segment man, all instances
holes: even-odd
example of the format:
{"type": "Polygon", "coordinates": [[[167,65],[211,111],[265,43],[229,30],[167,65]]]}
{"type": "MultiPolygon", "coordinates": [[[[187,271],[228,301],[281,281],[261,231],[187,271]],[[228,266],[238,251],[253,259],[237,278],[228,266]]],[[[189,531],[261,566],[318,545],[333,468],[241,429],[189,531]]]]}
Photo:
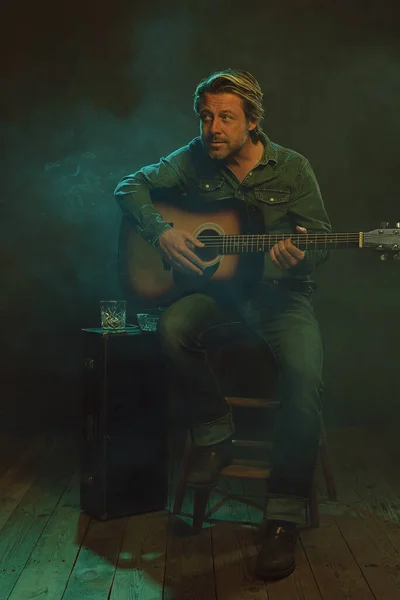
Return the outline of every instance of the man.
{"type": "Polygon", "coordinates": [[[301,250],[292,243],[290,233],[331,232],[330,224],[313,170],[306,158],[269,140],[260,126],[263,115],[262,92],[256,79],[246,71],[229,69],[213,74],[200,83],[195,92],[194,109],[200,120],[200,136],[159,162],[122,179],[115,193],[123,213],[130,216],[138,232],[178,271],[198,277],[203,275],[204,264],[194,252],[203,245],[190,232],[172,228],[155,210],[151,200],[159,194],[176,194],[202,202],[217,203],[220,198],[232,197],[244,202],[248,209],[258,208],[262,212],[266,232],[289,234],[264,255],[264,273],[257,292],[250,300],[232,299],[232,312],[210,294],[196,293],[183,297],[164,311],[159,327],[166,354],[186,378],[186,398],[192,410],[191,434],[196,448],[188,479],[189,484],[196,486],[215,485],[221,468],[232,460],[231,443],[234,426],[231,415],[207,359],[207,342],[219,328],[234,323],[236,315],[256,331],[271,348],[279,368],[278,396],[282,406],[274,447],[266,513],[267,527],[256,568],[256,577],[274,580],[289,574],[295,569],[296,526],[308,524],[308,497],[316,461],[321,426],[322,364],[322,346],[319,328],[313,309],[311,294],[315,287],[310,277],[316,266],[328,259],[326,250],[301,250]]]}

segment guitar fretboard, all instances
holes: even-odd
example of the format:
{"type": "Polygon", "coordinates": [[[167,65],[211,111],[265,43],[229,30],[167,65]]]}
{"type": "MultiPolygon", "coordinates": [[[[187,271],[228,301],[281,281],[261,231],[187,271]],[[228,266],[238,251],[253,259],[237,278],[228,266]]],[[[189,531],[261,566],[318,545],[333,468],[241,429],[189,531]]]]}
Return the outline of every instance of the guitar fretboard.
{"type": "Polygon", "coordinates": [[[326,234],[316,233],[290,234],[268,234],[256,235],[252,234],[246,235],[240,234],[236,235],[204,236],[200,235],[198,239],[204,243],[206,247],[216,247],[221,254],[230,254],[264,252],[269,251],[276,243],[289,237],[294,245],[302,250],[323,249],[337,249],[360,248],[363,246],[363,232],[357,233],[338,233],[334,234],[330,233],[326,234]]]}

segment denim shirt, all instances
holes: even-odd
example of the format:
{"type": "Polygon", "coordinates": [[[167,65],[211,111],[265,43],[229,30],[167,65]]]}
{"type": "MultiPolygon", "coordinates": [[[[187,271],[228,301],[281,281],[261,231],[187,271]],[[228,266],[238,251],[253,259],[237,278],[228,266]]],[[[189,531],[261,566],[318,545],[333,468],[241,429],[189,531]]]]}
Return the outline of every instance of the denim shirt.
{"type": "MultiPolygon", "coordinates": [[[[318,183],[309,161],[301,154],[270,141],[266,135],[262,134],[264,150],[261,160],[246,176],[242,183],[222,162],[210,159],[204,149],[200,137],[195,138],[187,145],[175,151],[155,164],[144,167],[135,173],[124,177],[115,189],[115,196],[123,213],[131,218],[138,233],[152,245],[156,245],[159,238],[170,226],[155,209],[153,200],[162,199],[165,203],[168,197],[181,196],[194,199],[208,204],[227,197],[234,198],[261,209],[265,224],[265,233],[294,233],[297,225],[307,228],[308,233],[331,233],[331,225],[323,203],[318,183]]],[[[295,266],[281,271],[273,263],[267,251],[264,256],[264,279],[303,278],[312,274],[316,266],[326,261],[330,254],[329,250],[306,250],[304,259],[295,266]]]]}

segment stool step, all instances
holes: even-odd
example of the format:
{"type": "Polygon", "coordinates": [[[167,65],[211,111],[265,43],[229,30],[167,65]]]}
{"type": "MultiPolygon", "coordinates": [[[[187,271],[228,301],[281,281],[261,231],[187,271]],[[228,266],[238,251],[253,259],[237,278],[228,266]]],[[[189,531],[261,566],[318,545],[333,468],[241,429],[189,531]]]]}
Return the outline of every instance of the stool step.
{"type": "Polygon", "coordinates": [[[280,403],[279,401],[267,399],[262,399],[243,397],[236,397],[228,396],[224,398],[229,406],[245,407],[252,408],[274,408],[279,407],[280,403]]]}
{"type": "Polygon", "coordinates": [[[223,468],[221,471],[222,476],[239,478],[260,479],[269,479],[270,475],[270,470],[267,463],[264,461],[234,459],[232,463],[228,466],[223,468]]]}
{"type": "Polygon", "coordinates": [[[251,440],[233,439],[231,444],[235,447],[241,447],[259,449],[266,449],[271,450],[273,446],[272,442],[267,442],[251,440]]]}

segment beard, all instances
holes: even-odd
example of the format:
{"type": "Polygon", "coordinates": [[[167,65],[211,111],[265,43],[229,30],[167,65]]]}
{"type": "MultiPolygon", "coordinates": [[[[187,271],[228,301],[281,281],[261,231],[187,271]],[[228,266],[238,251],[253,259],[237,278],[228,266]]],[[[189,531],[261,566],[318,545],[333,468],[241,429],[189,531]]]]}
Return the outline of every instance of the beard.
{"type": "Polygon", "coordinates": [[[202,139],[203,148],[207,153],[209,157],[213,160],[219,161],[223,161],[231,157],[240,152],[241,149],[246,142],[248,137],[244,137],[241,141],[241,143],[237,143],[233,145],[230,141],[221,140],[221,143],[215,146],[212,145],[212,139],[202,139]]]}
{"type": "Polygon", "coordinates": [[[223,160],[229,157],[232,153],[230,149],[229,145],[224,143],[217,147],[214,147],[210,145],[207,145],[206,150],[210,158],[214,160],[223,160]]]}

